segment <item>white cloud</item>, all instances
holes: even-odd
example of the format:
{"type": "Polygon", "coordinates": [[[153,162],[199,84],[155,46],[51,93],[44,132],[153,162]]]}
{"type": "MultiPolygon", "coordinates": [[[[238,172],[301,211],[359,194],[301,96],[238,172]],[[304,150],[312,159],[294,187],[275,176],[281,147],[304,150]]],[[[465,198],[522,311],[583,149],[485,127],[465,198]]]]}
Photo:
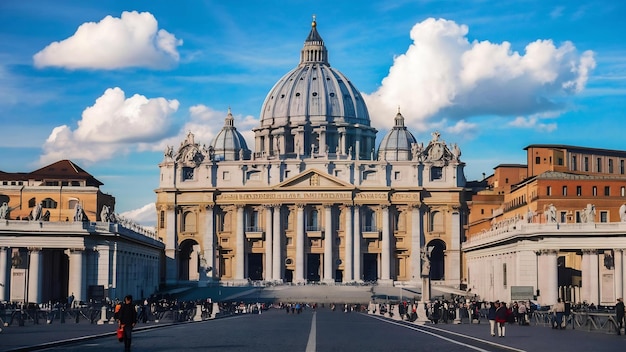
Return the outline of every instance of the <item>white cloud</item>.
{"type": "Polygon", "coordinates": [[[473,116],[486,115],[517,116],[562,109],[558,100],[566,95],[579,93],[583,90],[591,70],[596,66],[593,52],[589,51],[579,54],[572,43],[566,42],[557,47],[551,40],[538,40],[527,45],[523,54],[513,51],[509,42],[495,43],[484,41],[470,42],[467,37],[469,27],[447,20],[430,18],[414,26],[409,34],[413,42],[405,53],[395,58],[393,64],[378,90],[365,96],[373,123],[378,126],[390,127],[394,120],[390,119],[397,106],[401,106],[408,126],[423,131],[436,119],[447,118],[451,122],[469,119],[473,116]]]}
{"type": "Polygon", "coordinates": [[[177,39],[174,35],[162,29],[158,29],[158,22],[150,12],[134,12],[123,12],[120,18],[108,16],[97,23],[90,22],[80,25],[73,36],[59,42],[54,42],[34,55],[34,65],[39,68],[52,66],[73,69],[115,69],[129,67],[165,68],[176,64],[179,60],[178,46],[182,45],[182,40],[177,39]]]}
{"type": "Polygon", "coordinates": [[[144,206],[140,208],[120,213],[120,216],[133,221],[143,226],[155,227],[157,219],[155,202],[144,205],[144,206]]]}
{"type": "Polygon", "coordinates": [[[533,129],[539,132],[551,132],[557,129],[557,125],[555,122],[549,123],[542,122],[542,118],[538,115],[533,115],[527,117],[523,116],[519,116],[509,123],[510,126],[515,127],[529,129],[533,129]]]}
{"type": "Polygon", "coordinates": [[[44,152],[39,161],[43,164],[63,159],[75,159],[94,162],[111,158],[115,153],[129,151],[139,142],[152,142],[157,141],[167,134],[170,125],[168,118],[177,111],[180,103],[176,100],[168,100],[164,98],[155,98],[149,99],[141,95],[137,95],[127,98],[122,90],[118,87],[107,89],[102,96],[97,99],[94,105],[85,109],[76,129],[72,130],[70,126],[64,125],[54,128],[43,147],[44,152]]]}

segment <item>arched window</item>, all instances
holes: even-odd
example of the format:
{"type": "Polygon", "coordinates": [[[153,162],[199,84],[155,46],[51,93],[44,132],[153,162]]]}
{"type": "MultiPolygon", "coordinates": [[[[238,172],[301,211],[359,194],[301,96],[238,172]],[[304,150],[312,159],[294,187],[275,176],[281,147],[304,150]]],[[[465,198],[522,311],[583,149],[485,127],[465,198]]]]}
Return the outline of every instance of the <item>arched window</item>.
{"type": "Polygon", "coordinates": [[[42,202],[42,207],[45,208],[52,209],[56,209],[57,207],[57,202],[54,200],[50,198],[45,198],[42,202]]]}
{"type": "Polygon", "coordinates": [[[428,243],[426,247],[432,247],[430,258],[430,271],[429,275],[431,280],[445,280],[445,256],[446,244],[442,240],[436,239],[438,240],[433,240],[428,243]]]}
{"type": "Polygon", "coordinates": [[[33,196],[33,198],[30,198],[28,202],[28,207],[31,208],[35,207],[36,205],[36,200],[33,196]]]}
{"type": "Polygon", "coordinates": [[[319,221],[319,214],[318,209],[314,208],[309,212],[308,216],[309,214],[307,221],[307,230],[310,231],[318,231],[320,230],[319,221]]]}
{"type": "Polygon", "coordinates": [[[376,220],[376,215],[375,211],[368,207],[363,208],[363,231],[366,232],[375,232],[377,231],[376,220]]]}
{"type": "Polygon", "coordinates": [[[183,222],[183,232],[195,232],[196,228],[196,216],[193,212],[189,211],[188,211],[184,213],[183,222]]]}
{"type": "Polygon", "coordinates": [[[429,230],[431,232],[443,232],[444,230],[443,214],[439,211],[434,211],[430,213],[429,230]]]}
{"type": "Polygon", "coordinates": [[[75,209],[76,206],[79,202],[79,200],[75,198],[73,198],[69,200],[68,205],[68,209],[75,209]]]}

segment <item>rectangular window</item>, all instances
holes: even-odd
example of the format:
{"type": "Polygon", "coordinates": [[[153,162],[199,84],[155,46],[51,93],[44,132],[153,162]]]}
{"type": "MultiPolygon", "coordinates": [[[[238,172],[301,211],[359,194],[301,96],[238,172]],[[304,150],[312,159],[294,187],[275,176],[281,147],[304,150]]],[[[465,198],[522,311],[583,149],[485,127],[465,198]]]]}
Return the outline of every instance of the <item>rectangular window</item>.
{"type": "Polygon", "coordinates": [[[546,192],[547,196],[551,196],[551,186],[547,186],[546,192]]]}
{"type": "Polygon", "coordinates": [[[624,160],[620,160],[620,174],[624,174],[625,172],[625,164],[624,160]]]}
{"type": "Polygon", "coordinates": [[[557,164],[560,166],[564,165],[563,164],[563,158],[559,157],[557,160],[557,164]]]}
{"type": "Polygon", "coordinates": [[[582,194],[582,187],[580,186],[576,186],[576,192],[577,196],[581,196],[582,194]]]}
{"type": "Polygon", "coordinates": [[[562,189],[562,194],[563,196],[567,196],[567,186],[563,186],[562,189]]]}
{"type": "Polygon", "coordinates": [[[507,266],[505,262],[503,265],[503,286],[507,287],[507,266]]]}
{"type": "Polygon", "coordinates": [[[401,178],[400,173],[401,172],[398,171],[394,172],[394,179],[396,180],[400,180],[401,178]]]}
{"type": "Polygon", "coordinates": [[[581,223],[581,216],[580,211],[576,211],[575,216],[575,222],[577,223],[581,223]]]}
{"type": "Polygon", "coordinates": [[[600,222],[604,223],[608,222],[608,212],[606,211],[601,211],[600,214],[600,222]]]}
{"type": "Polygon", "coordinates": [[[562,223],[566,223],[567,222],[566,218],[567,220],[567,212],[563,211],[561,211],[560,214],[560,221],[558,222],[562,223]]]}
{"type": "Polygon", "coordinates": [[[589,159],[588,157],[584,157],[584,160],[583,171],[588,172],[589,170],[589,159]]]}
{"type": "Polygon", "coordinates": [[[606,196],[610,196],[610,186],[605,186],[604,189],[604,195],[606,196]]]}
{"type": "Polygon", "coordinates": [[[441,180],[443,175],[443,168],[441,167],[432,167],[431,170],[431,180],[441,180]]]}
{"type": "Polygon", "coordinates": [[[229,171],[224,171],[222,175],[222,179],[225,180],[230,180],[230,176],[229,171]]]}
{"type": "Polygon", "coordinates": [[[621,197],[622,197],[626,196],[626,187],[622,186],[620,189],[620,193],[621,197]]]}
{"type": "Polygon", "coordinates": [[[613,173],[614,171],[613,159],[609,159],[608,162],[608,173],[613,173]]]}
{"type": "Polygon", "coordinates": [[[601,158],[597,158],[596,163],[596,168],[598,173],[602,172],[602,160],[601,158]]]}
{"type": "Polygon", "coordinates": [[[574,171],[578,170],[577,169],[577,160],[576,156],[572,156],[572,162],[571,169],[574,171]]]}
{"type": "Polygon", "coordinates": [[[541,159],[538,155],[535,159],[535,164],[540,164],[541,159]]]}
{"type": "Polygon", "coordinates": [[[592,194],[593,196],[597,196],[597,186],[593,186],[592,189],[592,194]]]}

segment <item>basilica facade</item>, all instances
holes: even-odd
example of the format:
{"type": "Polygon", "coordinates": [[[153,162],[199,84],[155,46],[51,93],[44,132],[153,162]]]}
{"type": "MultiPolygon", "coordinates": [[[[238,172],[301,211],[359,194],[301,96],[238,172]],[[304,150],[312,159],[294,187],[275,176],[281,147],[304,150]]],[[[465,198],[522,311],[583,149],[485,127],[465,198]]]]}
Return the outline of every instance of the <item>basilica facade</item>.
{"type": "Polygon", "coordinates": [[[168,283],[190,281],[241,284],[252,281],[345,283],[354,282],[376,282],[380,284],[418,284],[425,275],[435,284],[458,286],[461,281],[461,247],[467,215],[464,167],[459,146],[445,142],[437,131],[425,140],[419,140],[405,127],[405,119],[398,108],[392,128],[376,146],[377,131],[370,123],[369,112],[361,94],[349,79],[329,64],[327,50],[314,22],[301,50],[299,64],[280,79],[269,92],[261,108],[259,125],[254,130],[254,149],[250,149],[235,125],[234,117],[229,109],[222,129],[212,141],[196,141],[192,130],[177,148],[168,147],[160,164],[160,182],[157,190],[157,236],[165,242],[165,276],[168,283]],[[429,254],[428,261],[419,259],[422,252],[429,254]]]}

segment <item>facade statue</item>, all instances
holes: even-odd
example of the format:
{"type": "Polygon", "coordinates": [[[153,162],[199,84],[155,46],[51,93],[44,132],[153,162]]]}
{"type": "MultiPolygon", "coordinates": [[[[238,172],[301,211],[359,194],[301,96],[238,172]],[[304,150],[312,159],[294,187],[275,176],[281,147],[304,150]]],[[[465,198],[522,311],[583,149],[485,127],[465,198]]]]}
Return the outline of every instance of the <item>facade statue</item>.
{"type": "Polygon", "coordinates": [[[173,146],[171,146],[167,145],[164,154],[165,159],[168,160],[172,160],[174,156],[174,151],[173,146]]]}
{"type": "Polygon", "coordinates": [[[452,146],[453,161],[454,160],[459,161],[460,159],[461,154],[461,150],[460,149],[456,143],[455,142],[452,146]]]}
{"type": "Polygon", "coordinates": [[[39,202],[33,209],[31,213],[31,216],[32,220],[36,221],[41,219],[42,213],[42,208],[43,206],[41,202],[39,202]]]}
{"type": "Polygon", "coordinates": [[[557,212],[556,208],[553,204],[549,204],[545,215],[547,224],[548,223],[556,223],[557,221],[556,212],[557,212]]]}
{"type": "Polygon", "coordinates": [[[77,221],[82,222],[83,220],[83,210],[81,205],[79,204],[81,203],[77,203],[75,207],[74,221],[77,221]]]}
{"type": "Polygon", "coordinates": [[[0,220],[9,218],[8,217],[9,209],[7,202],[3,202],[2,206],[0,206],[0,220]]]}
{"type": "Polygon", "coordinates": [[[432,251],[434,247],[423,247],[421,254],[422,265],[421,274],[422,277],[429,277],[430,275],[430,269],[431,265],[430,260],[432,251]]]}
{"type": "Polygon", "coordinates": [[[103,205],[100,215],[100,221],[105,222],[109,222],[109,208],[107,205],[103,205]]]}
{"type": "Polygon", "coordinates": [[[626,222],[626,204],[624,204],[620,206],[619,211],[620,218],[621,222],[626,222]]]}
{"type": "Polygon", "coordinates": [[[591,204],[587,204],[586,208],[583,208],[580,214],[582,223],[594,223],[595,221],[595,214],[596,216],[595,206],[591,204]]]}
{"type": "Polygon", "coordinates": [[[535,213],[529,208],[527,214],[527,219],[526,217],[527,223],[533,223],[534,221],[534,217],[535,213]]]}

